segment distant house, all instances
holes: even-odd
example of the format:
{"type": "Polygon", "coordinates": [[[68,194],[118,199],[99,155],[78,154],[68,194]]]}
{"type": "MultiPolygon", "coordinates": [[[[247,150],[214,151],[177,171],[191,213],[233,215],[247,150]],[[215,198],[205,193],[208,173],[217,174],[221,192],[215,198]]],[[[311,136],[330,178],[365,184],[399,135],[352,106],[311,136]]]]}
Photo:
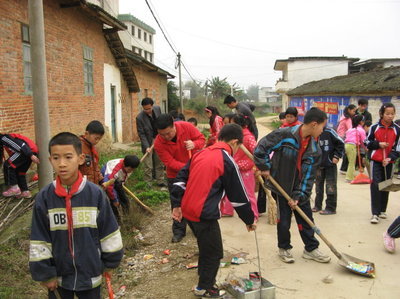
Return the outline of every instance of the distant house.
{"type": "MultiPolygon", "coordinates": [[[[359,60],[358,58],[349,58],[345,56],[335,56],[331,57],[290,57],[287,59],[275,60],[274,70],[282,71],[282,78],[278,80],[275,86],[275,90],[282,95],[282,109],[285,110],[288,106],[289,100],[287,94],[290,90],[305,83],[332,77],[349,74],[349,65],[359,60]]],[[[299,114],[303,114],[301,110],[299,114]]]]}
{"type": "Polygon", "coordinates": [[[351,65],[350,68],[350,73],[361,72],[370,71],[372,70],[386,68],[391,67],[400,66],[400,58],[373,58],[375,59],[370,59],[356,62],[351,65]]]}
{"type": "Polygon", "coordinates": [[[389,67],[391,68],[378,69],[366,72],[356,73],[307,83],[291,90],[287,93],[290,98],[290,106],[295,106],[300,107],[305,111],[314,106],[318,107],[328,113],[330,123],[336,125],[343,113],[343,108],[350,104],[355,104],[357,107],[357,101],[362,98],[369,100],[369,112],[371,112],[374,123],[379,119],[379,115],[378,111],[383,103],[391,102],[396,106],[396,110],[400,112],[400,67],[389,67]]]}
{"type": "Polygon", "coordinates": [[[261,87],[259,90],[259,103],[264,103],[268,104],[269,108],[269,112],[273,112],[277,113],[281,112],[282,103],[280,94],[275,92],[272,87],[261,87]]]}
{"type": "Polygon", "coordinates": [[[120,14],[117,18],[127,26],[127,30],[118,32],[130,64],[138,82],[138,92],[132,94],[132,106],[134,113],[130,119],[125,124],[128,130],[132,130],[132,134],[136,137],[136,124],[135,117],[142,109],[141,102],[143,98],[148,97],[152,98],[156,104],[161,107],[162,112],[166,113],[168,109],[168,105],[167,101],[168,97],[167,87],[168,79],[174,78],[173,75],[154,64],[154,36],[156,32],[152,27],[130,14],[120,14]]]}

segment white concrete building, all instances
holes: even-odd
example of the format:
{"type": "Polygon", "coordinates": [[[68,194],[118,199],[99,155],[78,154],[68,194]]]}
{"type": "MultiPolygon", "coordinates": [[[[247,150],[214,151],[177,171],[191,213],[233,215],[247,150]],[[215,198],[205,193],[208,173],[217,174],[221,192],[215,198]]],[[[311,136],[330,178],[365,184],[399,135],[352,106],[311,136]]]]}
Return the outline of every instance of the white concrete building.
{"type": "Polygon", "coordinates": [[[279,93],[276,93],[274,89],[271,87],[261,87],[259,90],[259,102],[262,103],[273,103],[278,102],[279,98],[279,93]]]}
{"type": "Polygon", "coordinates": [[[349,58],[345,56],[340,56],[338,57],[289,57],[288,59],[276,60],[274,67],[274,70],[282,71],[282,78],[278,80],[275,86],[276,92],[282,94],[282,109],[285,110],[288,106],[288,97],[286,93],[290,90],[305,83],[337,76],[349,74],[349,66],[354,62],[358,61],[358,58],[349,58]]]}
{"type": "Polygon", "coordinates": [[[119,0],[86,0],[86,1],[94,4],[102,8],[108,13],[114,17],[117,18],[119,13],[119,0]]]}
{"type": "Polygon", "coordinates": [[[154,63],[154,36],[156,32],[153,28],[132,15],[130,14],[118,14],[118,19],[124,23],[128,28],[127,30],[118,32],[123,43],[125,48],[131,50],[135,53],[141,56],[151,63],[154,63]]]}

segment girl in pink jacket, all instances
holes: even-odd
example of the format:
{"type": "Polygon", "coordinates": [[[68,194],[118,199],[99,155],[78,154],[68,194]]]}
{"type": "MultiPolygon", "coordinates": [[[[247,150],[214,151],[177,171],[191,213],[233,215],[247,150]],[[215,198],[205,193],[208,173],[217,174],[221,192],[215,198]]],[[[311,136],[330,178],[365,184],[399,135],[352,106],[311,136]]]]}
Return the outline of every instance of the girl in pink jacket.
{"type": "MultiPolygon", "coordinates": [[[[257,199],[255,196],[255,184],[254,163],[240,148],[233,157],[239,169],[247,195],[251,204],[251,207],[257,220],[259,216],[257,205],[257,199]]],[[[233,123],[235,123],[242,127],[243,131],[243,144],[249,151],[249,152],[253,153],[257,143],[254,136],[247,127],[250,123],[250,119],[243,115],[240,114],[233,117],[233,123]]],[[[233,215],[233,208],[228,199],[224,198],[221,204],[221,212],[224,216],[233,215]]]]}
{"type": "Polygon", "coordinates": [[[366,139],[366,135],[365,131],[363,127],[364,121],[364,117],[361,115],[355,115],[352,119],[352,128],[346,132],[345,145],[345,149],[348,160],[348,166],[346,174],[346,182],[350,182],[354,179],[355,175],[355,170],[357,155],[360,147],[363,146],[364,140],[366,139]]]}

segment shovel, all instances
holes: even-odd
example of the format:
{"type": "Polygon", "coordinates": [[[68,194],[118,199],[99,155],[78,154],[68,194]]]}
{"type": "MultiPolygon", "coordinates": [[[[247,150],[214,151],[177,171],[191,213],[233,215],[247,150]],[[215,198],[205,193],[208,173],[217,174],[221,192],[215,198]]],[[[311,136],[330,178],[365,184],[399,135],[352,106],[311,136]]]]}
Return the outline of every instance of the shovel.
{"type": "MultiPolygon", "coordinates": [[[[329,248],[336,256],[339,260],[338,263],[345,268],[350,271],[354,273],[368,277],[375,278],[375,266],[373,262],[364,261],[360,259],[351,256],[343,253],[339,253],[333,245],[328,240],[322,233],[319,228],[315,225],[303,211],[296,205],[294,209],[310,226],[317,234],[326,244],[329,248]]],[[[290,197],[276,181],[273,177],[269,176],[268,179],[277,189],[285,198],[289,202],[293,201],[290,197]]]]}
{"type": "MultiPolygon", "coordinates": [[[[364,261],[360,259],[351,256],[343,253],[339,253],[336,249],[322,233],[319,228],[315,225],[303,211],[296,205],[294,209],[310,226],[317,234],[326,244],[339,260],[338,263],[342,266],[348,270],[354,273],[364,276],[374,278],[375,276],[375,266],[373,262],[364,261]]],[[[293,201],[292,200],[282,187],[278,184],[272,176],[269,176],[268,179],[277,189],[285,198],[289,202],[293,201]]],[[[242,145],[239,146],[245,153],[249,158],[254,159],[253,155],[242,145]]]]}

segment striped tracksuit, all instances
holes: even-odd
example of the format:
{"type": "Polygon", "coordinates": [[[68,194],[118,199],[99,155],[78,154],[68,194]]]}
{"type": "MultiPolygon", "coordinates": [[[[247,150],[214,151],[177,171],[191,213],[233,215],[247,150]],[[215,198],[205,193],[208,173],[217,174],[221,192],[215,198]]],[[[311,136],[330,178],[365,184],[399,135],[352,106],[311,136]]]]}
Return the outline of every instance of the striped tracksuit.
{"type": "Polygon", "coordinates": [[[391,236],[389,237],[395,238],[399,238],[400,236],[400,217],[399,215],[389,227],[387,231],[387,233],[391,236]]]}
{"type": "Polygon", "coordinates": [[[28,187],[26,179],[26,173],[32,163],[31,159],[32,155],[37,155],[38,149],[34,142],[26,137],[22,135],[16,134],[0,134],[0,151],[3,158],[4,153],[3,149],[8,153],[9,157],[4,161],[3,168],[4,174],[5,184],[9,186],[18,185],[21,191],[27,191],[28,187]]]}

